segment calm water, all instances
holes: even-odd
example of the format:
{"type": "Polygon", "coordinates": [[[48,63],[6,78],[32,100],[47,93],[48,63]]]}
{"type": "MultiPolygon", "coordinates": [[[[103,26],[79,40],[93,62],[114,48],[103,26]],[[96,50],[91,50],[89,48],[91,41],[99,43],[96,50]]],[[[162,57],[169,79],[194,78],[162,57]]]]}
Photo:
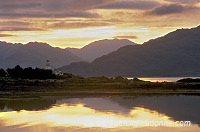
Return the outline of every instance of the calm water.
{"type": "Polygon", "coordinates": [[[149,132],[158,131],[162,131],[166,132],[171,131],[179,132],[186,131],[184,132],[193,131],[195,132],[200,131],[200,106],[199,104],[200,100],[200,96],[162,96],[158,97],[154,96],[137,96],[139,97],[124,98],[120,97],[116,98],[57,98],[34,99],[6,100],[0,100],[0,132],[71,132],[71,131],[76,132],[76,131],[87,132],[101,131],[118,132],[124,131],[129,132],[129,131],[138,132],[148,131],[149,132]],[[176,124],[176,121],[191,121],[191,126],[180,126],[183,124],[176,124]],[[156,123],[162,123],[165,122],[164,126],[156,126],[156,123]]]}
{"type": "Polygon", "coordinates": [[[186,78],[200,78],[200,77],[161,77],[155,78],[151,77],[153,78],[138,78],[145,81],[158,82],[165,82],[163,81],[168,82],[175,82],[181,79],[186,78]]]}

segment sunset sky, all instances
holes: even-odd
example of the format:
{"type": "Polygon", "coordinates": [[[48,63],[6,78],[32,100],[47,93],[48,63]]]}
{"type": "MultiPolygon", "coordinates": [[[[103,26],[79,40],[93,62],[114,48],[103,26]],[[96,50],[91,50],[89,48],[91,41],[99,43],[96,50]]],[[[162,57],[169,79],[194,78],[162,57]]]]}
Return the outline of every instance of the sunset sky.
{"type": "Polygon", "coordinates": [[[46,42],[53,46],[62,47],[81,47],[95,40],[116,38],[121,39],[127,39],[140,44],[151,39],[164,35],[179,28],[191,28],[200,25],[200,0],[0,0],[0,41],[5,41],[15,43],[26,43],[32,41],[46,42]]]}

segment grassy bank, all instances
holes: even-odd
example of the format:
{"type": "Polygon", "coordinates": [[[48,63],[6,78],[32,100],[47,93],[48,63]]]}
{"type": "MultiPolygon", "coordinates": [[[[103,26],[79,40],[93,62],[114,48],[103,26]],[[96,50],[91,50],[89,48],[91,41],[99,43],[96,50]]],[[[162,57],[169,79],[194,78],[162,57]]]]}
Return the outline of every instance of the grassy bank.
{"type": "Polygon", "coordinates": [[[98,97],[121,96],[126,96],[151,95],[155,96],[156,95],[200,95],[200,83],[198,82],[150,82],[142,81],[136,78],[128,80],[128,79],[120,77],[113,78],[101,77],[84,78],[78,77],[71,77],[73,78],[68,77],[56,79],[40,80],[17,79],[4,78],[0,80],[0,98],[17,98],[21,97],[26,98],[38,98],[46,96],[56,96],[79,97],[98,97]]]}

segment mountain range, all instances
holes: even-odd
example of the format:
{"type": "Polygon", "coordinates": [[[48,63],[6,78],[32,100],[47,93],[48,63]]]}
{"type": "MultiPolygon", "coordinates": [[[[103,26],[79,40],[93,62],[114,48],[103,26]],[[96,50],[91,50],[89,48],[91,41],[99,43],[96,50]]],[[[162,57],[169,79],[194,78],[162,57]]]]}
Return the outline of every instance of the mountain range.
{"type": "Polygon", "coordinates": [[[131,45],[125,46],[107,55],[105,55],[96,59],[92,63],[84,62],[76,62],[66,66],[59,68],[64,72],[72,73],[77,75],[86,76],[110,76],[110,77],[114,76],[135,77],[177,77],[196,76],[200,76],[200,31],[200,25],[199,27],[188,29],[179,29],[164,36],[153,40],[148,41],[141,45],[131,45]]]}
{"type": "Polygon", "coordinates": [[[66,48],[66,50],[68,50],[74,54],[80,57],[86,61],[91,62],[95,60],[97,58],[110,53],[117,50],[122,47],[124,46],[131,45],[136,45],[135,43],[126,39],[115,39],[111,40],[106,39],[102,40],[101,40],[93,42],[87,45],[82,48],[78,49],[79,48],[66,48]]]}
{"type": "Polygon", "coordinates": [[[72,62],[82,61],[82,59],[81,58],[74,55],[70,52],[64,49],[52,47],[46,43],[32,42],[29,43],[24,45],[22,44],[15,44],[4,42],[0,42],[0,68],[9,68],[19,65],[23,67],[35,67],[44,68],[47,60],[49,60],[52,68],[56,68],[61,67],[61,66],[70,64],[72,62]]]}
{"type": "Polygon", "coordinates": [[[0,68],[10,68],[19,65],[23,67],[35,67],[44,68],[47,60],[49,60],[51,65],[51,68],[58,68],[62,66],[67,65],[73,62],[86,61],[91,61],[97,58],[116,50],[126,45],[134,45],[136,44],[128,40],[120,40],[116,39],[110,40],[104,39],[106,40],[101,40],[91,43],[80,49],[72,48],[60,49],[62,48],[53,47],[46,43],[38,42],[30,42],[27,44],[23,44],[25,45],[18,43],[14,44],[0,41],[0,68]]]}

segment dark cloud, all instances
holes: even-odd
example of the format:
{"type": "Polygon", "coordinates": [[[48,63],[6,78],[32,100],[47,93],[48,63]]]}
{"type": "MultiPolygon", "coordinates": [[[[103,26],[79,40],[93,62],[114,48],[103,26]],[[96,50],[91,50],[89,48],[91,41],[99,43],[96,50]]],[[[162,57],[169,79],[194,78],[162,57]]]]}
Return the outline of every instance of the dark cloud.
{"type": "Polygon", "coordinates": [[[5,34],[0,34],[0,37],[8,37],[13,36],[15,35],[5,34]]]}
{"type": "Polygon", "coordinates": [[[46,12],[38,13],[31,12],[23,13],[14,13],[16,12],[10,13],[0,13],[0,18],[60,18],[73,17],[77,17],[90,18],[97,17],[100,15],[86,12],[76,11],[72,11],[70,12],[54,13],[44,13],[46,12]]]}
{"type": "Polygon", "coordinates": [[[27,22],[13,21],[2,21],[4,22],[0,22],[0,25],[3,26],[28,26],[32,24],[27,22]]]}
{"type": "Polygon", "coordinates": [[[70,10],[85,10],[94,9],[100,6],[101,6],[117,1],[115,0],[55,0],[57,1],[53,0],[48,0],[48,3],[44,4],[44,7],[51,10],[65,9],[70,10]]]}
{"type": "Polygon", "coordinates": [[[137,39],[139,37],[135,36],[116,36],[113,38],[122,39],[137,39]]]}
{"type": "Polygon", "coordinates": [[[168,5],[164,5],[160,7],[156,8],[146,14],[159,15],[166,15],[170,14],[181,13],[188,10],[192,8],[193,7],[189,7],[176,4],[172,4],[168,5]]]}
{"type": "Polygon", "coordinates": [[[38,3],[23,3],[15,4],[11,4],[7,3],[9,4],[4,4],[2,5],[1,3],[0,7],[1,9],[6,10],[22,9],[27,9],[28,7],[28,9],[32,8],[36,8],[42,5],[38,3]]]}
{"type": "Polygon", "coordinates": [[[136,0],[138,1],[126,1],[116,2],[103,6],[97,8],[104,9],[137,9],[142,10],[151,9],[155,7],[160,5],[160,3],[156,1],[140,1],[136,0]]]}
{"type": "Polygon", "coordinates": [[[200,2],[200,0],[165,0],[165,1],[178,3],[187,4],[196,3],[200,2]]]}
{"type": "Polygon", "coordinates": [[[18,0],[14,1],[8,0],[0,0],[0,18],[21,18],[25,17],[30,18],[45,18],[54,17],[58,18],[73,17],[78,17],[89,18],[98,17],[98,14],[91,13],[85,10],[83,10],[83,8],[86,9],[94,8],[92,5],[105,2],[105,0],[93,0],[96,2],[92,2],[92,0],[84,0],[84,2],[79,0],[33,0],[18,0]],[[91,5],[86,3],[88,3],[91,2],[91,5]],[[90,5],[90,6],[86,6],[86,5],[90,5]]]}
{"type": "Polygon", "coordinates": [[[43,31],[43,29],[37,28],[31,28],[17,27],[0,27],[0,31],[43,31]]]}
{"type": "Polygon", "coordinates": [[[34,25],[34,23],[25,22],[15,21],[2,21],[1,23],[0,21],[1,28],[0,26],[0,31],[40,31],[43,29],[36,28],[32,28],[30,27],[34,25]]]}
{"type": "Polygon", "coordinates": [[[151,9],[161,4],[155,1],[144,1],[146,0],[129,1],[123,0],[125,1],[113,0],[13,0],[0,0],[0,18],[4,19],[11,18],[9,19],[16,18],[52,18],[50,17],[56,18],[77,17],[88,18],[92,18],[99,17],[99,15],[94,13],[88,12],[88,10],[93,9],[100,9],[98,8],[105,9],[151,9]]]}

